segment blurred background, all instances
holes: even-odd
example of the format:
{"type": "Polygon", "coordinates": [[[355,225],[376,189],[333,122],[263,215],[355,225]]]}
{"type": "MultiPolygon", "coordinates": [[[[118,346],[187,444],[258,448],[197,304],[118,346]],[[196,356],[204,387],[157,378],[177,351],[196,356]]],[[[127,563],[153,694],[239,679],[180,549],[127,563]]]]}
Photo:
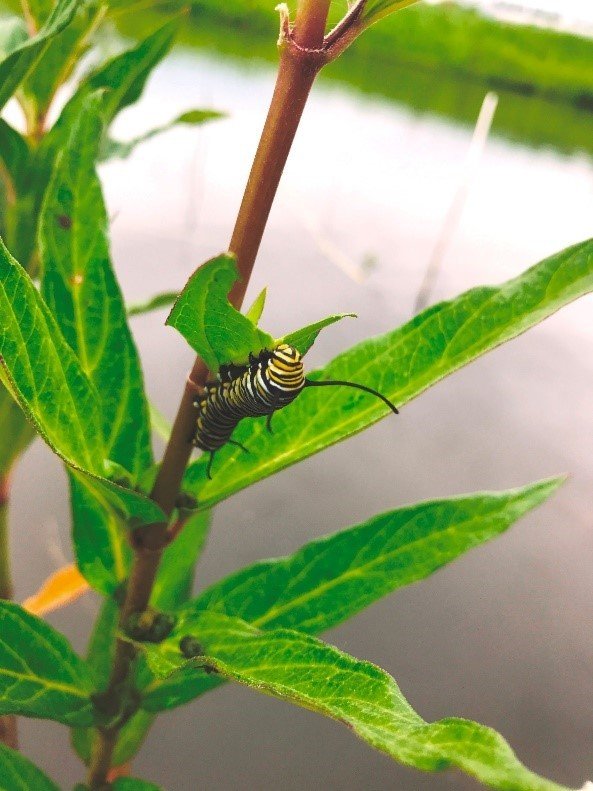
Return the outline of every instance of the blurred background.
{"type": "MultiPolygon", "coordinates": [[[[325,332],[310,355],[310,365],[322,364],[358,341],[394,328],[412,316],[428,265],[433,264],[429,302],[451,297],[474,285],[501,282],[557,250],[593,235],[593,12],[585,0],[518,0],[467,5],[421,3],[375,27],[316,84],[280,189],[247,298],[270,286],[263,327],[277,335],[334,312],[355,311],[360,317],[325,332]],[[487,93],[492,91],[477,137],[473,130],[487,93]]],[[[499,539],[468,554],[431,578],[391,596],[326,636],[334,644],[391,672],[414,707],[428,720],[457,714],[498,728],[529,767],[571,787],[593,778],[593,637],[593,507],[593,300],[589,296],[448,379],[368,432],[240,493],[216,509],[211,539],[198,571],[198,588],[254,560],[292,552],[305,542],[404,503],[484,489],[510,488],[565,471],[570,477],[558,495],[499,539]]],[[[115,131],[128,139],[188,108],[206,106],[225,111],[229,117],[200,129],[177,129],[138,148],[128,160],[112,162],[101,169],[111,215],[113,259],[129,301],[182,286],[196,265],[226,247],[273,87],[277,25],[272,0],[197,0],[175,51],[154,74],[140,103],[122,116],[115,131]]],[[[425,776],[400,767],[363,745],[337,723],[228,685],[188,707],[160,716],[137,760],[135,771],[172,791],[251,789],[403,789],[470,789],[474,783],[455,774],[425,776]]],[[[60,464],[36,441],[15,474],[13,504],[16,598],[32,594],[39,581],[71,557],[66,482],[60,464]],[[30,496],[31,480],[48,494],[44,500],[30,496]]],[[[192,355],[161,312],[133,320],[151,398],[172,419],[192,355]]],[[[21,719],[22,746],[66,788],[81,778],[80,763],[67,749],[66,728],[21,719]]],[[[83,651],[98,603],[90,596],[49,618],[83,651]]],[[[102,42],[107,49],[157,26],[162,16],[147,3],[102,42]]],[[[340,0],[331,12],[338,18],[346,4],[340,0]]]]}

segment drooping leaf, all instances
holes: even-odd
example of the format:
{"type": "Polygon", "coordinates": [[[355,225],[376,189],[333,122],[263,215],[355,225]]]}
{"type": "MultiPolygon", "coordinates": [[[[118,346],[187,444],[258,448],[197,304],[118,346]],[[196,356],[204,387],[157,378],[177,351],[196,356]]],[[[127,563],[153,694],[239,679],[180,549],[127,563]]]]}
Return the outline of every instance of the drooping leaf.
{"type": "Polygon", "coordinates": [[[0,364],[0,376],[26,415],[49,446],[78,475],[84,475],[89,489],[98,492],[126,522],[134,516],[137,525],[165,520],[165,516],[157,505],[142,494],[103,478],[105,453],[98,394],[82,369],[76,356],[64,338],[41,296],[26,273],[0,241],[0,364]]]}
{"type": "Polygon", "coordinates": [[[70,76],[81,57],[87,44],[87,40],[102,15],[103,3],[99,0],[79,0],[74,17],[66,29],[53,38],[22,84],[21,90],[25,101],[33,106],[36,113],[45,114],[58,89],[70,76]]]}
{"type": "Polygon", "coordinates": [[[241,620],[212,613],[203,613],[192,619],[180,620],[171,636],[158,645],[143,645],[149,664],[155,673],[169,674],[187,662],[179,648],[184,637],[196,637],[204,650],[204,656],[194,660],[194,664],[212,666],[224,677],[263,693],[320,713],[346,725],[364,741],[401,763],[425,771],[439,771],[455,767],[493,788],[517,791],[560,791],[563,787],[536,775],[523,766],[503,738],[495,731],[470,721],[453,717],[428,724],[412,708],[402,694],[393,678],[373,664],[358,660],[312,637],[290,630],[261,631],[241,620]]]}
{"type": "Polygon", "coordinates": [[[264,288],[256,298],[250,308],[246,311],[245,315],[252,323],[256,325],[258,324],[264,309],[267,295],[267,288],[264,288]]]}
{"type": "MultiPolygon", "coordinates": [[[[366,341],[342,354],[325,368],[309,377],[354,381],[374,388],[398,405],[403,405],[443,378],[486,352],[524,332],[575,299],[593,290],[593,241],[586,241],[552,256],[501,286],[475,288],[450,301],[433,306],[393,332],[366,341]]],[[[248,419],[240,423],[232,437],[250,449],[248,454],[228,445],[217,453],[217,465],[211,482],[206,477],[206,459],[202,458],[188,468],[183,488],[196,496],[202,507],[207,508],[251,484],[364,429],[391,413],[379,399],[355,390],[334,387],[329,398],[325,389],[308,388],[289,406],[274,415],[274,434],[265,431],[265,420],[248,419]]]]}
{"type": "Polygon", "coordinates": [[[3,600],[0,604],[0,714],[19,714],[31,717],[55,720],[69,725],[87,725],[93,722],[93,705],[90,697],[93,691],[92,679],[87,666],[73,651],[67,640],[59,633],[39,618],[28,613],[20,606],[3,600]]]}
{"type": "Polygon", "coordinates": [[[77,0],[58,0],[43,26],[36,35],[21,42],[0,64],[0,110],[5,105],[21,82],[42,54],[45,48],[52,38],[60,33],[72,20],[77,4],[77,0]]]}
{"type": "Polygon", "coordinates": [[[23,452],[35,435],[35,431],[32,425],[27,421],[19,407],[6,389],[0,383],[0,435],[3,439],[0,443],[0,474],[6,474],[11,468],[16,458],[23,452]]]}
{"type": "Polygon", "coordinates": [[[485,493],[419,503],[377,516],[364,523],[310,543],[289,557],[266,561],[248,567],[214,584],[183,610],[197,612],[207,610],[238,617],[258,627],[289,627],[315,635],[335,626],[396,589],[423,579],[469,550],[499,535],[524,514],[547,499],[561,483],[561,479],[551,479],[514,490],[497,493],[485,493]]]}
{"type": "Polygon", "coordinates": [[[59,791],[58,786],[45,775],[39,768],[17,751],[11,749],[0,743],[0,790],[5,791],[59,791]]]}
{"type": "MultiPolygon", "coordinates": [[[[289,627],[314,635],[333,627],[395,590],[424,578],[470,549],[500,534],[525,513],[538,505],[553,493],[561,481],[556,479],[501,493],[484,493],[415,504],[376,517],[362,524],[307,544],[291,556],[263,561],[247,567],[214,584],[180,610],[182,618],[197,616],[200,612],[209,611],[240,618],[259,628],[289,627]]],[[[187,667],[182,678],[174,675],[164,680],[149,680],[144,686],[144,707],[151,711],[179,706],[219,684],[220,680],[187,667]]]]}
{"type": "Polygon", "coordinates": [[[128,141],[121,141],[110,138],[105,139],[99,158],[103,161],[114,158],[126,159],[135,150],[137,146],[178,126],[190,126],[201,125],[207,122],[223,118],[225,114],[212,110],[193,110],[183,113],[167,123],[152,129],[128,141]]]}
{"type": "Polygon", "coordinates": [[[349,313],[331,316],[288,334],[276,343],[284,342],[294,347],[304,356],[314,344],[321,330],[347,317],[351,317],[356,318],[356,314],[349,313]]]}
{"type": "Polygon", "coordinates": [[[238,275],[235,258],[229,254],[222,254],[199,267],[192,276],[178,298],[168,318],[166,323],[178,330],[192,347],[202,358],[212,372],[217,372],[220,365],[230,363],[247,364],[250,352],[256,354],[266,348],[273,348],[274,340],[270,335],[258,329],[256,325],[232,306],[228,300],[228,294],[238,275]]]}
{"type": "Polygon", "coordinates": [[[93,94],[82,104],[80,115],[75,120],[67,146],[58,159],[45,196],[40,220],[39,249],[42,266],[42,293],[64,336],[78,357],[82,368],[95,387],[100,401],[106,457],[120,464],[136,476],[152,463],[148,409],[138,354],[128,326],[122,295],[111,265],[108,236],[108,218],[95,165],[102,131],[101,110],[104,99],[101,94],[93,94]]]}
{"type": "Polygon", "coordinates": [[[144,314],[167,307],[169,307],[174,303],[178,296],[178,292],[174,291],[175,292],[165,292],[154,296],[144,302],[135,304],[128,306],[127,311],[128,318],[144,314]]]}

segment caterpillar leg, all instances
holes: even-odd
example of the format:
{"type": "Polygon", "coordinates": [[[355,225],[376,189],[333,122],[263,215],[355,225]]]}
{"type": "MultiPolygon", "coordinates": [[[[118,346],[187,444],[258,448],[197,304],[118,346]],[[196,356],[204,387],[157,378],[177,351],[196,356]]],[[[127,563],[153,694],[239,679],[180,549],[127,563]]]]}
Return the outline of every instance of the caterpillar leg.
{"type": "Polygon", "coordinates": [[[208,479],[212,479],[211,471],[213,462],[214,461],[215,451],[210,451],[209,462],[208,460],[207,471],[207,475],[208,479]]]}
{"type": "Polygon", "coordinates": [[[242,449],[245,453],[250,453],[249,449],[237,441],[230,439],[229,438],[228,443],[236,446],[242,449]]]}
{"type": "Polygon", "coordinates": [[[267,415],[266,426],[268,433],[272,434],[274,433],[272,427],[272,420],[274,412],[272,412],[267,415]]]}

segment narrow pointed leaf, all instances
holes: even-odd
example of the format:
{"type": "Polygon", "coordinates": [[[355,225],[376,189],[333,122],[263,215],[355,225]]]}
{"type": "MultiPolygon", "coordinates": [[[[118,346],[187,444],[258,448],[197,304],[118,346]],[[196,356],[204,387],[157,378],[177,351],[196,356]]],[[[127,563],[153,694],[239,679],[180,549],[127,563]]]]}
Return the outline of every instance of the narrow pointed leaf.
{"type": "Polygon", "coordinates": [[[159,645],[143,645],[148,661],[155,673],[169,674],[186,663],[178,646],[185,636],[197,637],[204,649],[205,657],[194,660],[194,664],[209,664],[224,677],[263,693],[314,711],[343,723],[365,742],[401,763],[425,771],[438,771],[455,767],[493,788],[517,791],[559,791],[562,787],[531,772],[521,764],[503,738],[494,731],[471,721],[451,718],[428,724],[412,709],[392,677],[373,664],[358,660],[312,637],[288,630],[260,631],[241,620],[204,612],[193,619],[181,620],[170,637],[159,645]]]}
{"type": "Polygon", "coordinates": [[[178,330],[192,347],[203,359],[211,371],[216,372],[221,365],[231,363],[246,364],[250,353],[258,354],[262,349],[274,347],[274,339],[256,327],[249,319],[234,308],[228,300],[228,294],[238,275],[235,258],[229,254],[222,254],[199,267],[190,279],[174,305],[166,323],[178,330]]]}
{"type": "Polygon", "coordinates": [[[39,768],[17,751],[11,749],[0,743],[0,790],[5,791],[59,791],[58,786],[45,775],[39,768]]]}
{"type": "Polygon", "coordinates": [[[80,114],[75,120],[67,146],[58,159],[44,200],[40,221],[39,248],[42,265],[42,293],[64,336],[78,357],[82,368],[95,387],[100,401],[105,451],[105,456],[123,466],[136,476],[152,463],[149,419],[139,358],[127,321],[123,298],[111,264],[108,237],[108,219],[100,183],[95,168],[102,128],[102,94],[93,94],[82,105],[80,114]]]}
{"type": "Polygon", "coordinates": [[[128,317],[132,317],[145,314],[157,310],[164,308],[169,307],[174,303],[178,296],[178,292],[174,291],[170,292],[164,292],[154,296],[143,302],[130,305],[127,309],[127,313],[128,317]]]}
{"type": "Polygon", "coordinates": [[[0,170],[4,171],[3,180],[8,177],[15,193],[12,197],[16,198],[18,193],[26,190],[31,154],[29,145],[24,137],[4,120],[0,117],[0,170]]]}
{"type": "MultiPolygon", "coordinates": [[[[561,483],[562,479],[552,479],[515,490],[497,493],[483,493],[410,505],[376,517],[362,524],[307,544],[291,556],[260,562],[245,568],[216,583],[180,610],[182,618],[195,616],[206,610],[240,618],[255,626],[266,628],[287,627],[311,634],[318,634],[337,625],[399,588],[423,579],[469,550],[499,535],[524,514],[547,499],[561,483]]],[[[144,685],[143,707],[151,711],[179,706],[219,685],[220,679],[206,676],[193,668],[185,668],[183,677],[173,676],[164,680],[151,680],[144,685]]]]}
{"type": "MultiPolygon", "coordinates": [[[[500,286],[475,288],[450,301],[433,306],[399,329],[364,342],[340,355],[324,369],[313,374],[316,378],[354,381],[373,387],[400,407],[448,375],[499,345],[519,335],[575,299],[593,290],[593,241],[587,241],[556,254],[500,286]]],[[[335,387],[329,397],[323,388],[306,389],[290,406],[274,415],[274,434],[265,431],[265,420],[246,419],[240,423],[232,437],[250,449],[248,454],[228,445],[218,452],[216,468],[211,482],[206,478],[206,459],[200,459],[188,468],[184,488],[197,496],[201,506],[207,508],[251,484],[358,432],[392,413],[378,398],[351,389],[335,387]]],[[[400,416],[391,420],[405,420],[405,412],[400,416]]]]}
{"type": "Polygon", "coordinates": [[[68,564],[63,566],[46,578],[37,591],[22,602],[22,607],[28,612],[41,617],[71,604],[90,590],[88,584],[74,564],[68,564]]]}
{"type": "Polygon", "coordinates": [[[172,431],[172,426],[170,422],[157,408],[152,402],[149,402],[149,412],[151,425],[153,432],[166,442],[168,442],[172,431]]]}
{"type": "Polygon", "coordinates": [[[93,689],[92,679],[86,664],[74,652],[65,638],[41,619],[28,613],[18,605],[2,601],[0,605],[0,714],[20,714],[25,716],[55,720],[69,725],[88,725],[94,720],[91,696],[93,689]]]}
{"type": "Polygon", "coordinates": [[[264,288],[259,294],[245,314],[248,319],[254,324],[258,324],[262,315],[265,305],[267,294],[267,288],[264,288]]]}
{"type": "Polygon", "coordinates": [[[45,21],[50,14],[54,5],[53,0],[26,0],[23,4],[26,9],[27,15],[31,17],[37,27],[40,27],[45,21]]]}
{"type": "Polygon", "coordinates": [[[183,113],[167,123],[152,129],[128,141],[121,141],[109,138],[104,141],[100,156],[102,161],[115,158],[125,159],[140,145],[176,127],[201,125],[214,120],[218,120],[224,117],[222,113],[211,110],[192,110],[183,113]]]}
{"type": "Polygon", "coordinates": [[[0,64],[0,110],[4,106],[29,71],[35,64],[52,38],[61,32],[70,22],[74,15],[78,0],[58,0],[51,13],[43,26],[35,36],[24,41],[9,54],[0,64]]]}
{"type": "Polygon", "coordinates": [[[364,523],[305,545],[292,556],[258,563],[246,568],[215,584],[182,610],[196,613],[204,609],[238,617],[259,627],[287,627],[313,634],[332,628],[394,590],[423,579],[469,550],[501,534],[523,515],[546,500],[559,486],[563,479],[552,479],[507,492],[478,494],[418,503],[377,516],[364,523]]]}
{"type": "Polygon", "coordinates": [[[161,791],[160,787],[150,782],[130,777],[123,777],[117,779],[112,785],[113,791],[161,791]]]}
{"type": "Polygon", "coordinates": [[[347,317],[351,317],[356,318],[356,314],[349,313],[331,316],[293,332],[285,336],[277,342],[284,342],[294,347],[304,356],[314,344],[321,330],[347,317]]]}

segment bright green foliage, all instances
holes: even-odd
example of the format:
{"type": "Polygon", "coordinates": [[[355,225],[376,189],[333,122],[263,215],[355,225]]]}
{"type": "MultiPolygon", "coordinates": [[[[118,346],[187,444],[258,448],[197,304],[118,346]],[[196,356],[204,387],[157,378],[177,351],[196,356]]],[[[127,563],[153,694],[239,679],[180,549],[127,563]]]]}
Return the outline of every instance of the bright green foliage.
{"type": "Polygon", "coordinates": [[[228,300],[227,296],[238,276],[235,258],[229,254],[222,254],[199,267],[190,279],[172,309],[166,323],[179,331],[193,348],[202,358],[212,372],[217,372],[220,365],[229,363],[246,364],[250,353],[259,353],[262,349],[273,348],[274,342],[272,336],[258,329],[256,325],[232,306],[228,300]]]}
{"type": "Polygon", "coordinates": [[[91,489],[86,478],[70,473],[70,489],[73,538],[78,568],[92,587],[99,592],[109,595],[127,578],[131,566],[132,551],[121,519],[115,511],[111,502],[103,496],[101,490],[91,489]]]}
{"type": "Polygon", "coordinates": [[[144,302],[138,303],[128,306],[127,311],[128,317],[132,317],[145,314],[157,310],[168,307],[174,303],[178,296],[178,292],[174,291],[175,292],[164,292],[154,296],[144,302]]]}
{"type": "Polygon", "coordinates": [[[177,539],[166,548],[153,589],[151,602],[157,609],[168,610],[177,608],[191,596],[194,578],[195,567],[205,545],[210,528],[211,516],[210,512],[198,512],[189,517],[177,539]]]}
{"type": "Polygon", "coordinates": [[[53,0],[26,0],[23,4],[27,13],[31,18],[37,28],[42,25],[50,14],[54,4],[53,0]]]}
{"type": "Polygon", "coordinates": [[[351,617],[377,600],[397,589],[423,579],[469,550],[499,535],[524,514],[547,499],[561,483],[557,478],[507,492],[479,494],[421,503],[401,508],[375,517],[364,523],[310,543],[289,557],[261,562],[246,568],[216,583],[182,611],[196,613],[205,609],[240,618],[259,627],[290,627],[316,635],[351,617]]]}
{"type": "Polygon", "coordinates": [[[123,466],[136,476],[152,463],[148,409],[139,359],[127,322],[123,298],[110,261],[107,214],[95,166],[102,129],[101,112],[103,96],[95,93],[83,103],[66,148],[59,157],[46,193],[40,220],[39,247],[42,265],[42,293],[65,338],[77,355],[83,370],[96,389],[101,409],[105,456],[123,466]]]}
{"type": "Polygon", "coordinates": [[[53,317],[27,274],[0,242],[0,313],[3,317],[0,333],[0,359],[2,363],[2,377],[25,413],[52,450],[79,474],[85,474],[87,486],[101,497],[106,499],[122,518],[136,517],[138,524],[159,521],[165,518],[161,510],[149,499],[102,477],[105,454],[99,400],[95,389],[82,369],[74,353],[63,337],[53,317]]]}
{"type": "Polygon", "coordinates": [[[0,791],[59,791],[59,788],[46,775],[24,756],[0,743],[0,791]]]}
{"type": "Polygon", "coordinates": [[[284,342],[294,347],[304,356],[313,345],[322,329],[335,323],[347,317],[356,317],[356,314],[349,313],[335,315],[319,321],[291,333],[280,339],[277,343],[284,342]]]}
{"type": "Polygon", "coordinates": [[[126,142],[120,141],[110,138],[105,141],[100,158],[105,160],[116,157],[122,159],[127,158],[135,149],[139,145],[178,126],[196,126],[225,117],[222,113],[211,110],[200,110],[196,109],[185,112],[165,124],[152,129],[126,142]]]}
{"type": "Polygon", "coordinates": [[[6,183],[6,178],[10,182],[8,188],[12,188],[15,193],[25,187],[29,176],[30,150],[26,139],[3,119],[0,117],[0,178],[6,183]]]}
{"type": "MultiPolygon", "coordinates": [[[[561,480],[555,479],[502,493],[485,493],[416,504],[375,517],[364,523],[310,543],[288,557],[263,561],[243,569],[216,583],[179,611],[182,618],[193,618],[205,610],[241,618],[254,626],[266,628],[287,627],[314,634],[330,629],[395,590],[424,578],[470,549],[496,537],[529,510],[542,503],[558,486],[561,480]]],[[[162,681],[153,680],[145,685],[143,707],[151,711],[178,706],[218,685],[219,679],[187,666],[181,678],[175,675],[162,681]]]]}
{"type": "Polygon", "coordinates": [[[18,605],[3,600],[0,604],[0,714],[21,714],[25,716],[55,720],[70,725],[87,725],[93,722],[93,707],[90,697],[93,690],[92,681],[88,667],[74,652],[65,638],[42,620],[29,614],[18,605]]]}
{"type": "Polygon", "coordinates": [[[142,780],[130,777],[124,777],[116,780],[112,785],[113,791],[161,791],[159,787],[152,783],[142,780]]]}
{"type": "Polygon", "coordinates": [[[267,288],[264,288],[256,298],[250,308],[246,311],[245,315],[252,323],[256,325],[258,324],[264,309],[267,296],[267,288]]]}
{"type": "Polygon", "coordinates": [[[0,20],[0,59],[3,60],[14,51],[27,41],[28,37],[27,27],[24,20],[20,17],[8,17],[0,20]]]}
{"type": "Polygon", "coordinates": [[[428,724],[411,708],[392,677],[369,662],[362,662],[312,637],[285,629],[261,631],[241,620],[213,613],[203,614],[180,621],[171,636],[158,645],[143,645],[149,663],[155,673],[168,674],[186,663],[179,649],[180,640],[186,635],[197,636],[205,651],[205,657],[193,660],[196,665],[207,663],[228,679],[335,719],[345,724],[367,743],[402,763],[427,772],[458,768],[493,788],[518,791],[559,791],[562,787],[535,775],[522,765],[502,737],[494,731],[471,721],[451,718],[428,724]]]}
{"type": "Polygon", "coordinates": [[[30,423],[25,419],[21,410],[4,387],[0,386],[0,426],[2,430],[2,441],[0,445],[0,474],[5,474],[10,470],[15,459],[25,450],[35,433],[30,423]]]}
{"type": "Polygon", "coordinates": [[[26,103],[31,104],[36,113],[45,114],[58,89],[71,75],[86,48],[88,37],[101,17],[104,4],[99,0],[80,0],[77,4],[76,13],[71,23],[51,41],[38,61],[23,82],[21,90],[26,103]]]}
{"type": "Polygon", "coordinates": [[[147,80],[155,66],[162,60],[172,45],[178,26],[178,21],[168,23],[134,47],[112,58],[83,80],[72,97],[64,108],[58,120],[46,137],[42,145],[44,151],[58,151],[73,124],[73,119],[79,115],[81,108],[88,96],[102,89],[106,89],[105,101],[103,106],[104,120],[107,126],[120,111],[137,101],[141,95],[147,80]]]}
{"type": "Polygon", "coordinates": [[[363,0],[363,4],[362,21],[365,26],[371,25],[383,18],[395,12],[403,9],[419,1],[417,0],[367,0],[363,0]]]}
{"type": "MultiPolygon", "coordinates": [[[[593,290],[593,241],[587,241],[556,254],[500,286],[475,288],[450,301],[433,306],[393,332],[366,341],[342,354],[311,378],[349,380],[375,388],[398,405],[404,404],[446,376],[493,348],[515,337],[578,297],[593,290]]],[[[202,507],[209,507],[251,484],[360,431],[391,413],[378,398],[351,389],[334,387],[330,396],[322,388],[306,390],[290,406],[275,414],[273,435],[265,431],[265,421],[250,419],[240,423],[232,437],[250,449],[248,454],[229,445],[217,453],[217,467],[212,481],[206,478],[206,464],[203,457],[188,468],[183,488],[197,496],[202,507]]]]}
{"type": "Polygon", "coordinates": [[[77,0],[58,0],[46,22],[36,35],[21,42],[0,64],[0,110],[5,105],[21,82],[42,54],[48,43],[69,24],[72,19],[77,6],[77,0]]]}

